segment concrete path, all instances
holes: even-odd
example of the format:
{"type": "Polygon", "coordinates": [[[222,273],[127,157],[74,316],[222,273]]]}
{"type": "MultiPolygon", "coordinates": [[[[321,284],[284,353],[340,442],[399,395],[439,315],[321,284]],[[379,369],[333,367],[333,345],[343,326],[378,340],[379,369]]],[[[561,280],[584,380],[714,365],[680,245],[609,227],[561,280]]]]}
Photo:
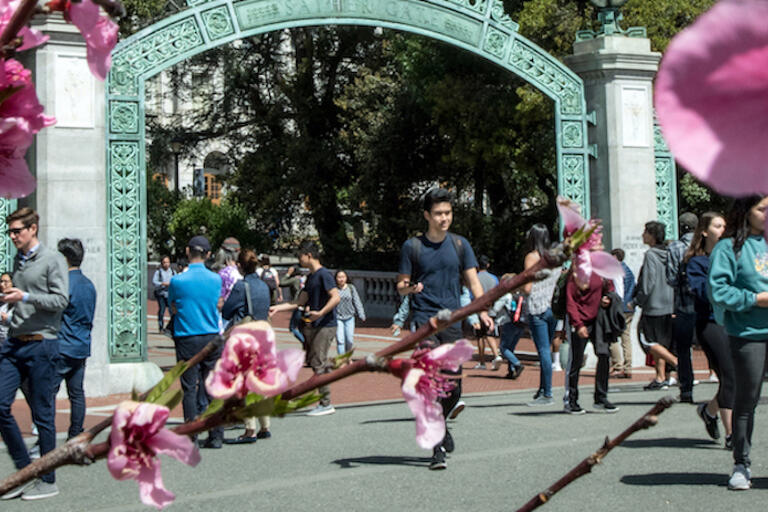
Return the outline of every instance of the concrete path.
{"type": "MultiPolygon", "coordinates": [[[[235,510],[277,511],[358,510],[514,510],[599,447],[606,435],[615,436],[648,409],[665,392],[643,392],[635,384],[614,388],[611,398],[622,410],[612,415],[593,413],[575,417],[561,413],[560,406],[532,409],[524,404],[530,397],[529,390],[467,396],[467,408],[451,426],[458,447],[445,471],[428,471],[429,452],[419,449],[414,440],[414,425],[408,408],[401,402],[338,406],[336,414],[318,418],[295,415],[273,421],[274,438],[243,446],[226,446],[220,450],[204,450],[202,463],[195,470],[163,457],[163,476],[167,487],[177,493],[177,500],[168,510],[188,511],[235,510]]],[[[709,440],[693,406],[677,404],[661,416],[659,425],[637,434],[607,456],[603,463],[553,498],[542,510],[561,511],[674,510],[678,511],[721,510],[764,510],[768,494],[768,425],[763,420],[765,406],[759,406],[753,454],[754,490],[737,493],[724,488],[732,464],[729,451],[709,440]]],[[[136,482],[113,481],[103,460],[90,468],[65,468],[57,472],[61,495],[35,503],[16,501],[2,503],[2,511],[121,511],[148,510],[140,504],[136,482]]],[[[0,474],[8,474],[12,469],[8,456],[0,456],[0,474]]],[[[702,385],[699,390],[702,396],[715,392],[714,385],[702,385]]],[[[591,391],[585,386],[581,394],[587,398],[591,391]]],[[[586,399],[582,403],[589,411],[592,402],[586,399]]],[[[231,437],[240,431],[227,431],[231,437]]]]}

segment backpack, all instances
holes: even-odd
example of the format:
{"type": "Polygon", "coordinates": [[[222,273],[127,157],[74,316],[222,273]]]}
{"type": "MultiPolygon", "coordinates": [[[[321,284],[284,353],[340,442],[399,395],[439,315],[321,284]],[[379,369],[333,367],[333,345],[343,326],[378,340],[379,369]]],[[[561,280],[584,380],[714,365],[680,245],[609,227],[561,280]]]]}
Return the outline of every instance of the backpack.
{"type": "Polygon", "coordinates": [[[260,277],[262,281],[266,283],[270,291],[271,292],[277,288],[277,281],[275,277],[275,271],[271,268],[269,269],[262,269],[260,277]]]}
{"type": "Polygon", "coordinates": [[[560,319],[565,317],[567,310],[567,295],[566,290],[568,279],[572,273],[570,269],[567,271],[562,273],[557,282],[553,292],[551,307],[554,318],[560,319]]]}

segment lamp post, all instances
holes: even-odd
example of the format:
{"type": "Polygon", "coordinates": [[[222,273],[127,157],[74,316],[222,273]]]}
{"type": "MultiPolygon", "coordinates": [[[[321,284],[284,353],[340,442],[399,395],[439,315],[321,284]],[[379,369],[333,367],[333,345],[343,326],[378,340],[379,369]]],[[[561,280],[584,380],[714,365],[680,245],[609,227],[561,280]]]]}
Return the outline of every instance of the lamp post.
{"type": "Polygon", "coordinates": [[[646,37],[646,31],[644,27],[631,27],[625,30],[620,27],[619,22],[623,17],[619,9],[629,0],[589,0],[591,4],[598,9],[598,20],[602,25],[596,32],[591,30],[581,30],[576,33],[576,41],[590,39],[602,36],[621,35],[632,37],[646,37]]]}
{"type": "Polygon", "coordinates": [[[174,163],[175,167],[174,174],[174,188],[175,192],[179,192],[179,155],[183,147],[181,141],[175,136],[170,143],[170,148],[174,156],[174,163]]]}

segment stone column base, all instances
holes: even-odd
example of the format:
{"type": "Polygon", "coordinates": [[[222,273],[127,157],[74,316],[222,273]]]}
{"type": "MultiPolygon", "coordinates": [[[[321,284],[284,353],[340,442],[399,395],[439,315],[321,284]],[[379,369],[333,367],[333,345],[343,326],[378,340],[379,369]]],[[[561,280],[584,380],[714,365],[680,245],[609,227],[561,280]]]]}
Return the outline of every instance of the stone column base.
{"type": "MultiPolygon", "coordinates": [[[[134,390],[140,393],[147,391],[163,378],[163,372],[157,364],[150,362],[142,362],[138,363],[129,363],[109,364],[99,367],[86,367],[86,377],[84,385],[87,397],[105,396],[113,394],[130,393],[134,390]]],[[[65,386],[62,386],[61,392],[66,395],[65,386]]]]}

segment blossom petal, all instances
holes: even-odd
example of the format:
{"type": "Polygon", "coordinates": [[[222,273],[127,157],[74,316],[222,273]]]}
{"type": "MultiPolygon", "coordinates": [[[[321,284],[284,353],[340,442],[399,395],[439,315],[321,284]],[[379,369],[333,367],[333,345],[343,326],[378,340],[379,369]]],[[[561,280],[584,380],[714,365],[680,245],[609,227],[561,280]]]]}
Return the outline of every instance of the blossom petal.
{"type": "Polygon", "coordinates": [[[225,360],[220,359],[216,364],[213,372],[208,375],[205,382],[206,390],[211,397],[224,400],[230,398],[236,394],[239,390],[243,388],[244,378],[242,374],[233,374],[224,369],[226,363],[225,360]]]}
{"type": "Polygon", "coordinates": [[[625,273],[621,265],[613,255],[603,251],[594,251],[589,253],[592,271],[606,279],[620,279],[624,277],[625,273]]]}
{"type": "Polygon", "coordinates": [[[557,196],[556,205],[562,219],[565,230],[568,236],[586,224],[586,221],[581,215],[578,209],[578,205],[569,199],[561,196],[557,196]]]}
{"type": "Polygon", "coordinates": [[[297,380],[299,372],[303,366],[305,359],[305,352],[300,349],[285,349],[277,352],[277,365],[280,370],[285,376],[290,385],[297,380]]]}
{"type": "Polygon", "coordinates": [[[118,26],[109,17],[100,15],[99,6],[91,0],[70,3],[68,14],[72,22],[78,29],[86,40],[87,58],[90,70],[99,80],[104,80],[111,65],[111,52],[117,42],[118,26]]]}
{"type": "Polygon", "coordinates": [[[143,466],[137,478],[139,485],[140,498],[143,504],[161,509],[173,502],[175,498],[175,494],[165,488],[162,479],[160,468],[161,465],[159,460],[155,460],[148,468],[143,466]]]}
{"type": "Polygon", "coordinates": [[[36,184],[35,178],[30,173],[24,155],[26,147],[20,156],[14,149],[10,149],[8,155],[4,154],[6,152],[0,142],[0,196],[8,199],[21,198],[29,195],[35,190],[36,184]]]}
{"type": "Polygon", "coordinates": [[[415,419],[416,427],[416,439],[419,446],[425,449],[431,449],[442,441],[445,436],[445,421],[442,412],[442,408],[438,403],[428,400],[418,392],[417,387],[421,378],[425,376],[425,372],[420,369],[413,369],[408,372],[403,381],[402,388],[403,395],[415,419]]]}
{"type": "Polygon", "coordinates": [[[574,261],[574,275],[577,285],[582,289],[588,286],[592,272],[592,263],[589,250],[580,250],[575,254],[574,261]]]}
{"type": "Polygon", "coordinates": [[[726,0],[719,2],[688,28],[676,36],[667,48],[656,78],[655,104],[664,137],[676,159],[691,173],[723,194],[741,196],[757,192],[768,193],[768,174],[765,170],[765,163],[768,159],[768,145],[764,141],[768,128],[768,21],[768,3],[763,0],[726,0]]]}
{"type": "Polygon", "coordinates": [[[430,351],[426,357],[439,363],[441,368],[456,371],[460,368],[462,364],[470,359],[474,353],[474,349],[471,343],[464,339],[461,339],[454,343],[446,344],[440,346],[430,351]]]}
{"type": "Polygon", "coordinates": [[[201,459],[199,451],[197,447],[188,436],[182,436],[168,430],[163,429],[153,436],[147,443],[156,453],[168,455],[186,464],[194,467],[199,463],[201,459]]]}

